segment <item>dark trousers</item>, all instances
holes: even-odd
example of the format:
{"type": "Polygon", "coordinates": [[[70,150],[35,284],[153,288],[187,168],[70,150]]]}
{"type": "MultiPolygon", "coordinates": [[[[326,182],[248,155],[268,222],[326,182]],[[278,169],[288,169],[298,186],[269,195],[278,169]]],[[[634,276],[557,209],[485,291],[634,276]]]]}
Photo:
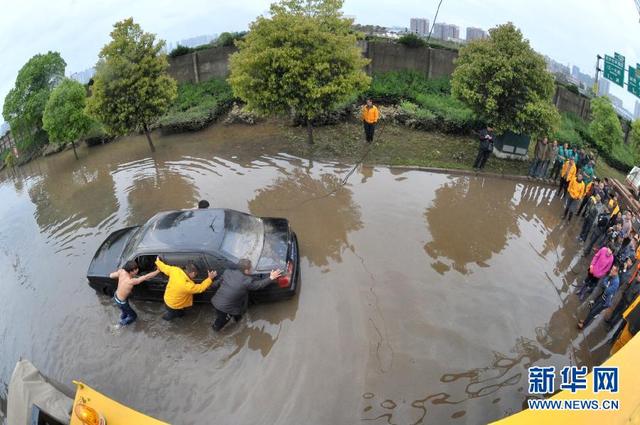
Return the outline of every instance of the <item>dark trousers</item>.
{"type": "Polygon", "coordinates": [[[599,297],[591,308],[588,314],[583,323],[583,327],[585,327],[601,312],[605,309],[607,308],[607,307],[603,298],[599,297]]]}
{"type": "Polygon", "coordinates": [[[531,177],[535,177],[538,175],[539,169],[542,165],[543,160],[539,159],[534,159],[530,165],[528,175],[531,177]]]}
{"type": "Polygon", "coordinates": [[[584,222],[582,226],[581,231],[579,236],[581,241],[585,242],[593,225],[595,218],[587,217],[584,222]]]}
{"type": "Polygon", "coordinates": [[[604,230],[600,227],[596,226],[595,230],[594,230],[590,239],[586,246],[585,245],[584,254],[585,256],[590,254],[593,247],[595,245],[600,243],[604,237],[606,233],[606,230],[604,230]]]}
{"type": "Polygon", "coordinates": [[[484,168],[486,162],[490,155],[491,151],[485,150],[481,148],[480,148],[474,163],[473,168],[477,168],[480,169],[484,168]]]}
{"type": "Polygon", "coordinates": [[[559,196],[562,197],[565,195],[568,187],[568,181],[561,177],[560,179],[559,192],[559,196]]]}
{"type": "Polygon", "coordinates": [[[588,202],[590,197],[588,196],[584,196],[578,209],[577,214],[578,215],[582,215],[584,218],[583,210],[585,214],[586,212],[586,206],[588,202]]]}
{"type": "Polygon", "coordinates": [[[624,312],[629,305],[625,300],[624,295],[623,297],[619,302],[616,307],[607,321],[609,324],[614,325],[619,321],[622,319],[623,312],[624,312]]]}
{"type": "Polygon", "coordinates": [[[370,143],[373,142],[374,135],[375,129],[375,125],[374,123],[370,123],[364,122],[364,129],[366,141],[370,143]]]}
{"type": "Polygon", "coordinates": [[[571,198],[571,196],[567,194],[566,201],[566,206],[564,212],[563,218],[567,218],[567,214],[568,216],[568,221],[571,221],[572,215],[573,217],[573,212],[576,208],[575,207],[577,203],[579,200],[571,198]]]}
{"type": "Polygon", "coordinates": [[[600,279],[592,275],[590,271],[589,271],[587,276],[584,281],[582,286],[578,290],[577,294],[580,300],[584,300],[586,298],[590,295],[600,279]]]}
{"type": "Polygon", "coordinates": [[[241,321],[242,315],[233,315],[223,312],[219,310],[214,307],[215,312],[216,314],[216,318],[212,326],[215,331],[220,331],[229,321],[233,317],[236,322],[241,321]]]}
{"type": "Polygon", "coordinates": [[[563,164],[562,161],[556,160],[553,165],[553,167],[550,174],[550,177],[555,180],[556,179],[559,177],[561,170],[563,164]]]}
{"type": "Polygon", "coordinates": [[[114,302],[118,307],[121,311],[119,324],[122,326],[128,325],[134,322],[137,318],[137,313],[133,310],[128,301],[129,300],[122,301],[117,298],[117,296],[114,296],[114,302]]]}
{"type": "Polygon", "coordinates": [[[183,309],[175,309],[171,308],[165,304],[166,309],[166,313],[161,318],[167,321],[170,321],[176,318],[181,317],[185,315],[185,310],[183,309]]]}

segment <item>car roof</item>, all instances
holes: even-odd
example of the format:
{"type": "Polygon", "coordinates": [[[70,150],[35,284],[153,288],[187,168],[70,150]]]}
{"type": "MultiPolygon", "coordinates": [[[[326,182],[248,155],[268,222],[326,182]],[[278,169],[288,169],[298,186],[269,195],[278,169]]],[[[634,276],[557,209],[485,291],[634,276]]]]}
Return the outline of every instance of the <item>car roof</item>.
{"type": "Polygon", "coordinates": [[[159,253],[168,252],[218,252],[225,233],[225,214],[245,214],[237,211],[225,209],[195,209],[193,210],[181,210],[161,212],[152,217],[142,226],[140,238],[133,252],[140,254],[147,252],[159,253]]]}

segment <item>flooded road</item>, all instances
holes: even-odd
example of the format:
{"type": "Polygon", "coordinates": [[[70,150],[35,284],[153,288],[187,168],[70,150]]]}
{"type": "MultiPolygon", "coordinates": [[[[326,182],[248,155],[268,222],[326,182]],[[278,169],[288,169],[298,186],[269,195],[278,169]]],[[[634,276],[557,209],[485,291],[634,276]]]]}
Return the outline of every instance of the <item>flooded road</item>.
{"type": "Polygon", "coordinates": [[[28,358],[46,375],[71,392],[71,379],[79,379],[131,407],[175,424],[322,424],[401,424],[484,423],[520,410],[527,391],[527,366],[538,365],[594,364],[602,360],[602,350],[592,351],[602,337],[596,326],[586,338],[575,330],[577,304],[572,285],[582,278],[587,263],[579,257],[576,241],[578,223],[560,225],[560,204],[550,188],[508,181],[366,167],[356,170],[347,185],[328,197],[350,166],[302,159],[279,153],[277,128],[262,125],[259,138],[253,128],[216,126],[196,134],[157,138],[157,152],[152,158],[142,136],[80,151],[80,162],[69,151],[28,165],[14,173],[4,173],[0,189],[0,404],[4,408],[8,380],[18,358],[28,358]],[[108,298],[98,295],[86,284],[85,273],[91,257],[104,238],[115,229],[142,222],[159,210],[193,207],[203,197],[213,205],[289,219],[300,240],[302,276],[299,295],[291,301],[253,307],[240,323],[215,336],[210,327],[214,315],[210,306],[197,307],[186,318],[169,323],[162,320],[163,304],[132,301],[140,319],[130,328],[113,330],[119,313],[108,298]]]}

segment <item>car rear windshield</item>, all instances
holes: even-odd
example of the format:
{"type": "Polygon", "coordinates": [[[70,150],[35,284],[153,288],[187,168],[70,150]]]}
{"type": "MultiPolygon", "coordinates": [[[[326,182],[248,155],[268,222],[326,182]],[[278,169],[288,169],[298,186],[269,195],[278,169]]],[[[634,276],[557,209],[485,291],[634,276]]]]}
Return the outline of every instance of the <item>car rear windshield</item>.
{"type": "Polygon", "coordinates": [[[250,259],[254,268],[257,264],[263,247],[264,239],[264,226],[261,219],[250,215],[232,211],[225,211],[225,234],[221,246],[221,250],[232,257],[236,261],[242,259],[250,259]]]}

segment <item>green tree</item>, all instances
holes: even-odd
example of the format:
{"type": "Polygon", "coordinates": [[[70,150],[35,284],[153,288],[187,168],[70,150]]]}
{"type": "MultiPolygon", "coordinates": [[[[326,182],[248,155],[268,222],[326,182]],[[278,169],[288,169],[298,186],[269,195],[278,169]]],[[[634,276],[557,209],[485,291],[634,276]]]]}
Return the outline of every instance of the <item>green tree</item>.
{"type": "Polygon", "coordinates": [[[262,115],[297,114],[306,120],[309,143],[313,143],[312,120],[323,113],[330,111],[367,89],[371,81],[362,68],[369,62],[362,55],[356,44],[356,35],[351,31],[352,20],[344,18],[341,11],[343,0],[283,0],[270,6],[270,17],[259,16],[251,25],[249,33],[235,44],[240,50],[231,56],[229,81],[236,96],[245,101],[249,109],[262,115]]]}
{"type": "Polygon", "coordinates": [[[43,125],[49,136],[51,142],[59,144],[71,143],[73,147],[75,157],[78,159],[75,142],[85,136],[92,124],[92,119],[85,113],[86,99],[86,88],[80,83],[70,79],[66,79],[52,91],[44,111],[43,118],[43,125]]]}
{"type": "Polygon", "coordinates": [[[633,147],[636,152],[639,153],[640,149],[640,119],[635,119],[632,124],[630,136],[633,147]]]}
{"type": "Polygon", "coordinates": [[[495,128],[499,134],[508,131],[520,134],[548,135],[559,121],[559,114],[551,101],[554,91],[554,81],[552,75],[546,71],[546,65],[542,56],[534,51],[518,29],[511,22],[495,27],[489,31],[490,35],[487,39],[474,41],[461,48],[452,79],[452,94],[466,104],[480,117],[495,128]]]}
{"type": "Polygon", "coordinates": [[[49,52],[45,54],[38,54],[32,57],[20,70],[16,79],[15,85],[6,96],[3,107],[3,116],[10,124],[12,133],[18,146],[23,149],[46,144],[47,136],[43,129],[42,118],[46,104],[52,89],[64,76],[66,64],[58,52],[49,52]]]}
{"type": "Polygon", "coordinates": [[[177,83],[166,72],[168,65],[167,57],[161,51],[165,44],[163,40],[157,41],[154,34],[143,32],[140,26],[130,18],[116,23],[111,34],[112,41],[103,47],[100,53],[94,78],[93,93],[88,102],[88,111],[106,126],[110,133],[122,135],[137,130],[144,130],[151,152],[155,150],[148,127],[167,111],[177,92],[177,83]]]}
{"type": "Polygon", "coordinates": [[[597,97],[591,101],[591,116],[592,120],[589,126],[589,131],[592,137],[598,146],[610,152],[617,145],[622,144],[624,136],[620,122],[611,102],[607,97],[597,97]]]}

